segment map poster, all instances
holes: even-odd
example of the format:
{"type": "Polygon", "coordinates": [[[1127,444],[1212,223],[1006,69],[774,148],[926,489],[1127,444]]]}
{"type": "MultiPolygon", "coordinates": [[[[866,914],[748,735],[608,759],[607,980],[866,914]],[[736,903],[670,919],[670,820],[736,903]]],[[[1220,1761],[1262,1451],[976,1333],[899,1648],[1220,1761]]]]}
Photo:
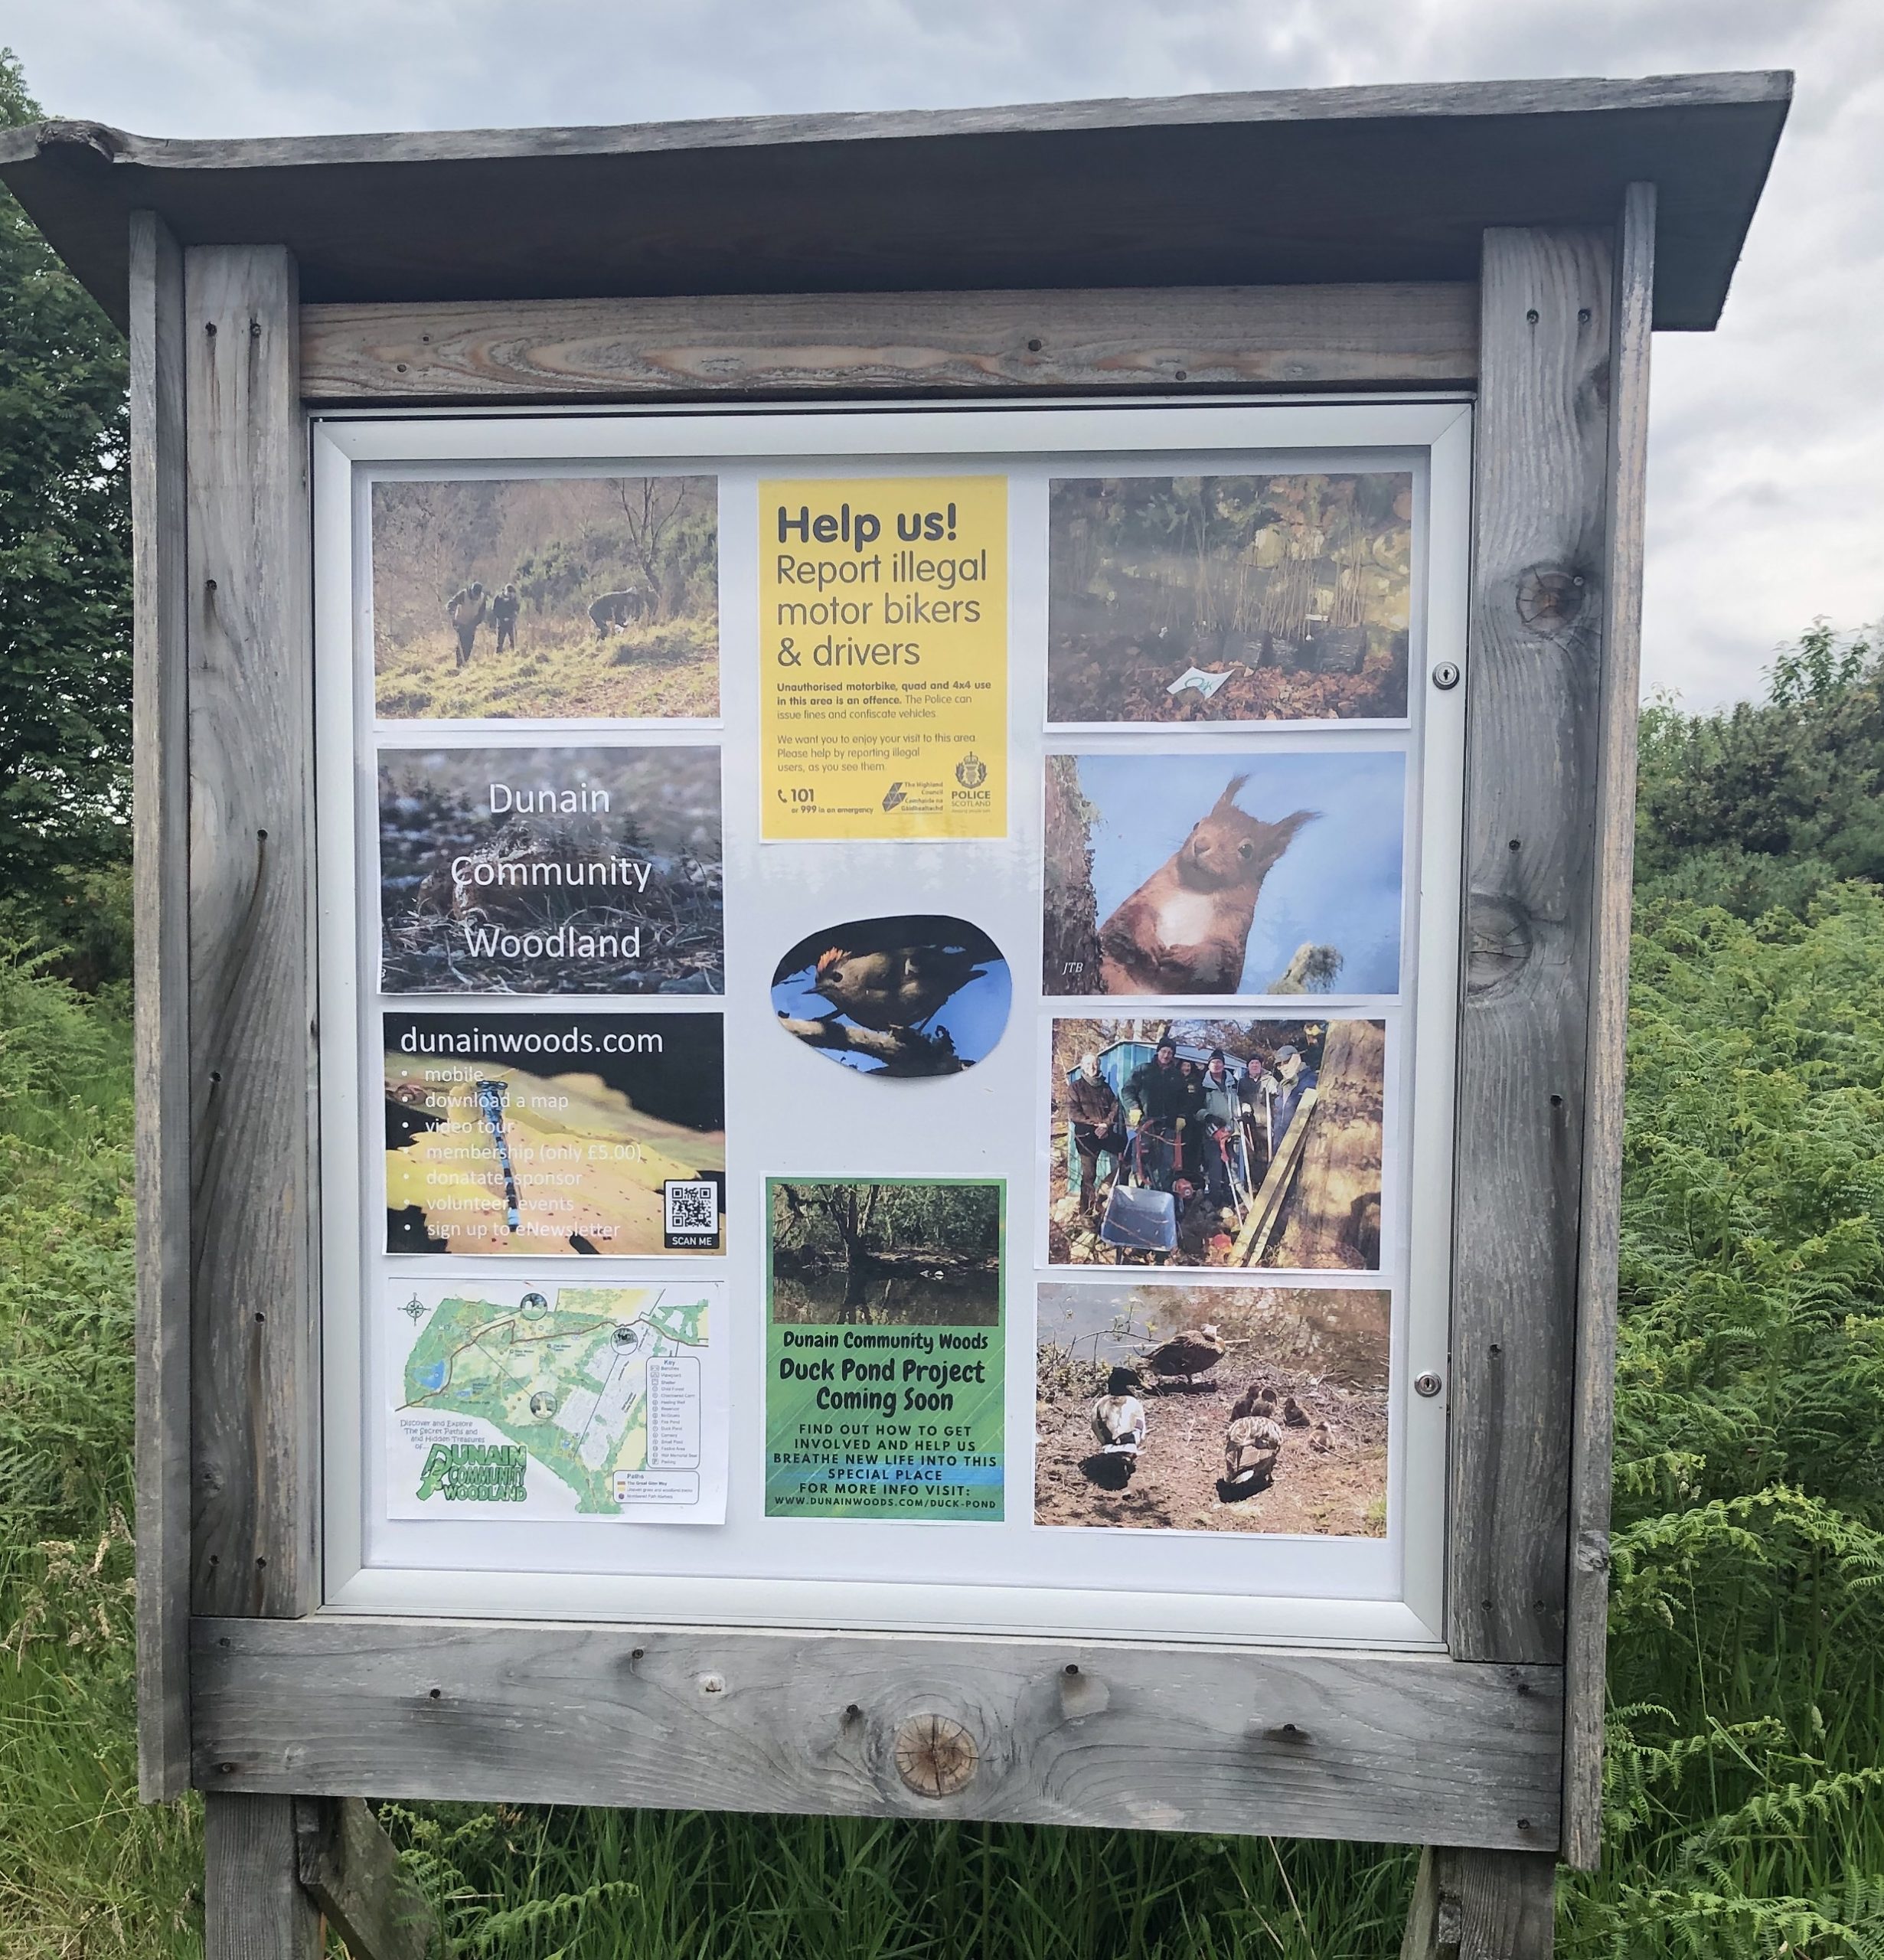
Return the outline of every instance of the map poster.
{"type": "Polygon", "coordinates": [[[1004,1515],[1004,1184],[998,1180],[772,1181],[769,1184],[766,1507],[767,1516],[999,1522],[1004,1515]]]}
{"type": "Polygon", "coordinates": [[[1004,477],[822,479],[761,482],[759,498],[763,838],[768,841],[990,838],[1007,835],[1007,494],[1004,477]]]}
{"type": "Polygon", "coordinates": [[[388,1014],[384,1018],[387,1251],[397,1253],[654,1256],[724,1251],[725,1139],[723,1018],[717,1012],[566,1013],[493,1008],[478,1012],[388,1014]]]}
{"type": "Polygon", "coordinates": [[[393,1518],[556,1519],[717,1524],[725,1520],[729,1383],[722,1284],[684,1279],[622,1286],[474,1280],[387,1283],[383,1309],[392,1404],[387,1462],[387,1511],[393,1518]]]}
{"type": "Polygon", "coordinates": [[[387,993],[717,995],[723,991],[720,751],[716,746],[382,749],[377,757],[382,989],[387,993]]]}

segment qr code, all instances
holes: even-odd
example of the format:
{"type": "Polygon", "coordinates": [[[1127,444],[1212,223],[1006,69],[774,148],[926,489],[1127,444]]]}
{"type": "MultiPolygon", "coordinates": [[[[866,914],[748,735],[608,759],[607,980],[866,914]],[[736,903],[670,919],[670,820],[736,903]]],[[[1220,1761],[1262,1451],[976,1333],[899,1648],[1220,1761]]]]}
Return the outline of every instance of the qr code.
{"type": "Polygon", "coordinates": [[[667,1249],[694,1249],[716,1247],[719,1236],[719,1194],[716,1184],[711,1181],[668,1180],[664,1183],[664,1239],[667,1249]]]}

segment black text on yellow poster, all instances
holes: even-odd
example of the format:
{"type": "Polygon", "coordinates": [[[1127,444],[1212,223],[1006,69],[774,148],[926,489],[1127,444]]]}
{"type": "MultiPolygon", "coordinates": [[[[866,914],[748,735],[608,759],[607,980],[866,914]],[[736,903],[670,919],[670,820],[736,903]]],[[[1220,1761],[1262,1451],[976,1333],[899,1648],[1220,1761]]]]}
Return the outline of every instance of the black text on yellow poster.
{"type": "Polygon", "coordinates": [[[759,594],[763,746],[763,835],[767,840],[994,838],[1007,835],[1007,488],[1004,477],[777,480],[759,485],[759,594]]]}

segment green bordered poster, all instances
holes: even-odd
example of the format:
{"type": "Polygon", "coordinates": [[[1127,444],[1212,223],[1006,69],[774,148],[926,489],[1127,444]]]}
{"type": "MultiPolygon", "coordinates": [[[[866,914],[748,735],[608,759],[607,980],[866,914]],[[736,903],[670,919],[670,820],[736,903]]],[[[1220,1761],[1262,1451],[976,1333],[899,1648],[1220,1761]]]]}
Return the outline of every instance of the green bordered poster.
{"type": "Polygon", "coordinates": [[[773,1178],[768,1182],[766,1515],[998,1522],[1004,1517],[1004,1183],[999,1180],[773,1178]]]}

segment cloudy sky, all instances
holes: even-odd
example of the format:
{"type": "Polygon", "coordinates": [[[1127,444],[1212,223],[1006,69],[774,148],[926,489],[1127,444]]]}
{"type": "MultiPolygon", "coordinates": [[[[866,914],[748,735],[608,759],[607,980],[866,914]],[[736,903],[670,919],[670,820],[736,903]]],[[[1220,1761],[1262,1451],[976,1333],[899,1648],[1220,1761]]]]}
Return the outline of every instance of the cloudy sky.
{"type": "Polygon", "coordinates": [[[1790,67],[1799,77],[1794,111],[1719,332],[1657,338],[1645,662],[1647,681],[1700,707],[1756,691],[1773,648],[1821,615],[1846,629],[1884,614],[1884,19],[1878,0],[67,0],[57,8],[41,1],[0,11],[0,29],[50,113],[91,117],[149,135],[207,136],[642,120],[763,112],[941,106],[1102,96],[1422,80],[1790,67]]]}

